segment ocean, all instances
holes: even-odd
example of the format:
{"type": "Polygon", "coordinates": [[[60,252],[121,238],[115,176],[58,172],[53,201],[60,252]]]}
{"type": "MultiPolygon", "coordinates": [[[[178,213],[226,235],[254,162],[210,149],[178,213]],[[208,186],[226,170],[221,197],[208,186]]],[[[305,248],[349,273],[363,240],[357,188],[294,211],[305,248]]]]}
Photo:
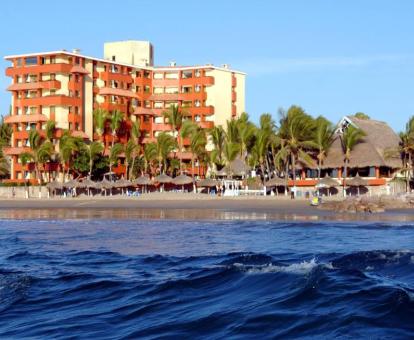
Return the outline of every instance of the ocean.
{"type": "Polygon", "coordinates": [[[414,338],[414,225],[409,223],[353,222],[303,222],[236,220],[220,221],[120,219],[1,219],[0,224],[0,338],[163,339],[201,339],[334,338],[405,339],[414,338]]]}

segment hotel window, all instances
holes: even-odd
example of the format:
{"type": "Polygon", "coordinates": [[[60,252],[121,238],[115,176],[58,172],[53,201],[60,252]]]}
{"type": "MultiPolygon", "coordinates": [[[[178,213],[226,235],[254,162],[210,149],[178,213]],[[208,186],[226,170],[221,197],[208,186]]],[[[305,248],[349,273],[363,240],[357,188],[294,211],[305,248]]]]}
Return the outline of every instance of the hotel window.
{"type": "Polygon", "coordinates": [[[146,86],[148,85],[144,86],[144,93],[150,93],[150,86],[146,86]]]}
{"type": "Polygon", "coordinates": [[[182,107],[187,108],[193,107],[192,106],[192,102],[190,101],[183,101],[182,103],[182,107]]]}
{"type": "Polygon", "coordinates": [[[75,123],[75,130],[79,130],[79,123],[75,123]]]}
{"type": "Polygon", "coordinates": [[[169,72],[165,74],[165,78],[168,79],[178,79],[178,73],[176,72],[169,72]]]}
{"type": "Polygon", "coordinates": [[[178,87],[168,87],[165,89],[165,93],[172,94],[178,94],[179,90],[178,92],[178,87]]]}
{"type": "Polygon", "coordinates": [[[55,64],[56,62],[56,57],[52,56],[50,58],[50,64],[55,64]]]}
{"type": "Polygon", "coordinates": [[[50,91],[50,95],[53,96],[56,94],[56,90],[55,89],[51,89],[50,91]]]}
{"type": "Polygon", "coordinates": [[[154,79],[163,79],[164,77],[163,73],[161,73],[157,72],[159,73],[154,73],[153,76],[154,79]]]}
{"type": "Polygon", "coordinates": [[[201,105],[201,104],[200,100],[195,100],[194,105],[196,107],[200,107],[201,105]]]}
{"type": "Polygon", "coordinates": [[[69,126],[69,130],[72,130],[72,124],[70,121],[68,125],[69,126]]]}
{"type": "Polygon", "coordinates": [[[135,92],[141,92],[141,87],[140,86],[136,86],[135,90],[137,91],[135,92]]]}
{"type": "Polygon", "coordinates": [[[161,101],[157,102],[154,102],[154,108],[157,109],[162,109],[163,107],[163,102],[161,101]]]}
{"type": "Polygon", "coordinates": [[[22,66],[22,60],[23,59],[19,58],[15,60],[15,66],[22,66]]]}
{"type": "Polygon", "coordinates": [[[36,114],[37,112],[37,108],[35,107],[30,107],[30,114],[36,114]]]}
{"type": "Polygon", "coordinates": [[[194,119],[196,123],[197,122],[200,122],[201,121],[201,117],[199,115],[195,115],[194,119]]]}
{"type": "Polygon", "coordinates": [[[191,93],[192,91],[192,87],[190,86],[184,86],[186,87],[182,87],[182,93],[191,93]]]}
{"type": "Polygon", "coordinates": [[[26,105],[24,108],[24,114],[27,115],[29,114],[29,109],[26,105]]]}
{"type": "Polygon", "coordinates": [[[19,76],[16,76],[15,82],[18,83],[22,83],[22,77],[18,75],[19,76]]]}
{"type": "Polygon", "coordinates": [[[28,57],[26,58],[25,59],[25,64],[26,66],[30,66],[37,65],[37,57],[28,57]]]}
{"type": "Polygon", "coordinates": [[[150,72],[148,71],[144,71],[144,78],[148,78],[149,80],[150,76],[150,72]]]}
{"type": "Polygon", "coordinates": [[[75,82],[78,83],[79,81],[79,75],[76,74],[75,77],[75,82]]]}
{"type": "Polygon", "coordinates": [[[136,71],[138,72],[136,72],[136,77],[140,78],[141,76],[141,72],[136,71]]]}
{"type": "Polygon", "coordinates": [[[80,60],[79,57],[76,57],[75,60],[75,64],[78,65],[80,64],[80,60]]]}
{"type": "Polygon", "coordinates": [[[79,110],[78,106],[75,106],[75,115],[78,115],[79,114],[79,110]]]}
{"type": "Polygon", "coordinates": [[[164,93],[164,88],[162,87],[154,87],[153,89],[153,93],[156,94],[160,94],[164,93]]]}
{"type": "Polygon", "coordinates": [[[41,59],[41,63],[42,65],[46,64],[46,58],[45,57],[41,57],[40,61],[41,59]]]}
{"type": "Polygon", "coordinates": [[[192,71],[183,71],[182,74],[182,78],[185,79],[192,78],[192,71]]]}
{"type": "Polygon", "coordinates": [[[201,92],[201,86],[200,85],[196,85],[195,88],[195,92],[197,93],[201,92]]]}
{"type": "Polygon", "coordinates": [[[196,70],[195,73],[195,77],[200,77],[201,75],[201,71],[200,70],[196,70]]]}
{"type": "Polygon", "coordinates": [[[55,114],[55,106],[50,106],[50,114],[55,114]]]}
{"type": "Polygon", "coordinates": [[[175,101],[170,101],[165,103],[165,107],[168,108],[175,106],[178,106],[178,103],[175,101]]]}
{"type": "Polygon", "coordinates": [[[54,81],[56,77],[56,75],[52,73],[51,75],[50,73],[50,80],[54,81]]]}
{"type": "Polygon", "coordinates": [[[69,83],[72,79],[72,76],[73,75],[69,74],[68,79],[69,83]]]}
{"type": "Polygon", "coordinates": [[[147,101],[144,102],[144,107],[147,108],[151,108],[151,102],[147,100],[147,101]]]}

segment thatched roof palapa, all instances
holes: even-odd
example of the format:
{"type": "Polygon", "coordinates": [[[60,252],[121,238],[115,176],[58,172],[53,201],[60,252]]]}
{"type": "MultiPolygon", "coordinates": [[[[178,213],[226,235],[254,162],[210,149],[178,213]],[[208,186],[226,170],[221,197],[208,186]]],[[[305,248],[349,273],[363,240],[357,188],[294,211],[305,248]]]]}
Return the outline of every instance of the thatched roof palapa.
{"type": "Polygon", "coordinates": [[[64,183],[63,183],[62,187],[69,188],[78,188],[79,186],[79,182],[75,180],[72,180],[68,181],[64,183]]]}
{"type": "Polygon", "coordinates": [[[191,184],[193,181],[193,179],[186,175],[182,174],[172,179],[172,183],[176,185],[182,185],[191,184]]]}
{"type": "Polygon", "coordinates": [[[319,180],[315,186],[317,188],[327,188],[336,187],[340,185],[339,182],[327,175],[327,176],[319,180]]]}
{"type": "Polygon", "coordinates": [[[132,182],[135,184],[138,185],[149,185],[153,184],[149,177],[145,176],[141,176],[132,182]]]}
{"type": "Polygon", "coordinates": [[[113,187],[113,183],[109,181],[105,178],[101,181],[96,183],[96,188],[101,189],[111,189],[113,187]]]}
{"type": "Polygon", "coordinates": [[[285,186],[286,184],[286,180],[285,178],[275,177],[265,182],[264,186],[265,185],[266,187],[281,186],[285,186]]]}
{"type": "MultiPolygon", "coordinates": [[[[397,153],[393,156],[385,155],[392,150],[396,150],[399,146],[400,140],[397,134],[384,122],[368,119],[360,119],[353,116],[345,117],[356,126],[364,131],[366,135],[361,142],[356,145],[352,151],[349,164],[349,168],[360,168],[372,166],[383,166],[395,169],[402,167],[401,159],[397,153]]],[[[341,135],[338,133],[322,165],[322,168],[341,168],[344,164],[344,157],[341,144],[341,135]]]]}
{"type": "Polygon", "coordinates": [[[199,187],[213,187],[219,185],[219,181],[212,179],[205,179],[197,181],[196,185],[199,187]]]}
{"type": "Polygon", "coordinates": [[[61,183],[57,181],[53,181],[49,183],[47,183],[46,187],[49,189],[55,190],[57,189],[61,189],[62,187],[62,183],[61,183]]]}
{"type": "Polygon", "coordinates": [[[155,182],[162,183],[170,183],[172,182],[172,178],[169,176],[165,174],[161,174],[161,175],[155,177],[155,182]]]}
{"type": "Polygon", "coordinates": [[[346,185],[349,186],[367,186],[369,184],[368,181],[359,176],[359,174],[356,174],[358,175],[350,179],[346,180],[346,185]]]}
{"type": "Polygon", "coordinates": [[[96,186],[96,182],[92,181],[92,180],[88,178],[82,181],[83,185],[87,188],[94,188],[96,186]]]}

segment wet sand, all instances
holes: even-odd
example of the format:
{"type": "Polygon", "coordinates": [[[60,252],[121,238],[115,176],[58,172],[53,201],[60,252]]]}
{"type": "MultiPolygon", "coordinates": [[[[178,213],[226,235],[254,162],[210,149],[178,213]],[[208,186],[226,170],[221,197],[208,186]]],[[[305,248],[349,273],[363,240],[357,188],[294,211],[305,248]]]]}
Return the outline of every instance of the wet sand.
{"type": "Polygon", "coordinates": [[[107,197],[52,198],[21,200],[23,199],[6,199],[0,200],[0,219],[34,219],[39,218],[50,219],[154,219],[235,220],[239,219],[256,220],[318,221],[323,220],[350,221],[395,221],[399,222],[414,221],[414,210],[391,210],[384,213],[375,214],[361,213],[357,214],[349,213],[340,214],[330,211],[318,209],[309,205],[309,200],[292,200],[279,197],[245,197],[227,198],[193,194],[167,193],[153,193],[136,197],[123,197],[117,196],[107,197]]]}

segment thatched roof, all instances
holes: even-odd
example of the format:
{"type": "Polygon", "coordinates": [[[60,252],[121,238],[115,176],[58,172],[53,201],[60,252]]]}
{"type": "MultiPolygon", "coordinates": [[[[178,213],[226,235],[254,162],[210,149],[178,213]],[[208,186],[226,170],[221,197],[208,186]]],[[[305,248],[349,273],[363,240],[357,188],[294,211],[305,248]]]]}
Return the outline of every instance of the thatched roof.
{"type": "Polygon", "coordinates": [[[145,176],[140,176],[140,177],[134,180],[133,183],[137,185],[151,185],[152,183],[152,182],[149,177],[145,176]]]}
{"type": "Polygon", "coordinates": [[[182,174],[176,177],[172,180],[172,183],[176,185],[184,185],[189,184],[193,182],[193,179],[186,175],[182,174]]]}
{"type": "Polygon", "coordinates": [[[46,187],[49,189],[55,190],[56,189],[61,189],[62,187],[62,183],[61,183],[57,181],[53,181],[49,183],[47,183],[46,187]]]}
{"type": "Polygon", "coordinates": [[[237,158],[229,164],[230,173],[233,175],[238,176],[243,176],[247,175],[250,169],[250,168],[244,161],[239,158],[237,158]]]}
{"type": "Polygon", "coordinates": [[[123,179],[118,180],[113,183],[113,186],[118,188],[122,188],[131,186],[133,184],[130,181],[122,178],[123,179]]]}
{"type": "Polygon", "coordinates": [[[267,187],[281,186],[285,186],[286,184],[286,179],[284,178],[275,177],[265,182],[264,186],[265,185],[267,187]]]}
{"type": "Polygon", "coordinates": [[[222,168],[222,169],[216,172],[216,176],[220,177],[224,177],[227,176],[228,173],[227,172],[226,168],[222,168]]]}
{"type": "Polygon", "coordinates": [[[350,179],[347,179],[345,183],[346,183],[347,186],[367,186],[369,184],[368,181],[359,176],[359,174],[356,174],[358,175],[350,179]]]}
{"type": "Polygon", "coordinates": [[[62,187],[69,188],[77,188],[79,186],[79,182],[75,180],[71,180],[69,181],[68,181],[62,184],[62,187]]]}
{"type": "Polygon", "coordinates": [[[92,181],[92,180],[88,178],[82,181],[82,182],[84,186],[84,187],[89,188],[94,188],[96,186],[96,182],[92,181]]]}
{"type": "Polygon", "coordinates": [[[113,187],[113,183],[109,181],[105,178],[101,181],[96,183],[96,188],[101,189],[111,189],[113,187]]]}
{"type": "Polygon", "coordinates": [[[162,174],[155,177],[155,182],[162,183],[170,183],[172,182],[172,178],[169,176],[165,174],[162,174]]]}
{"type": "MultiPolygon", "coordinates": [[[[397,134],[384,122],[368,119],[359,119],[349,115],[348,119],[357,127],[363,130],[366,134],[361,143],[358,143],[352,151],[351,154],[349,166],[351,168],[374,166],[384,166],[392,168],[401,168],[402,163],[398,154],[392,157],[387,157],[385,153],[398,148],[400,140],[397,134]]],[[[341,144],[340,136],[338,133],[322,165],[322,168],[338,168],[344,166],[344,157],[341,144]]]]}
{"type": "Polygon", "coordinates": [[[219,185],[219,181],[212,179],[205,179],[197,181],[196,185],[199,187],[213,187],[219,185]]]}
{"type": "Polygon", "coordinates": [[[336,187],[340,185],[339,182],[329,176],[326,176],[326,177],[319,180],[315,186],[318,188],[327,188],[336,187]]]}

